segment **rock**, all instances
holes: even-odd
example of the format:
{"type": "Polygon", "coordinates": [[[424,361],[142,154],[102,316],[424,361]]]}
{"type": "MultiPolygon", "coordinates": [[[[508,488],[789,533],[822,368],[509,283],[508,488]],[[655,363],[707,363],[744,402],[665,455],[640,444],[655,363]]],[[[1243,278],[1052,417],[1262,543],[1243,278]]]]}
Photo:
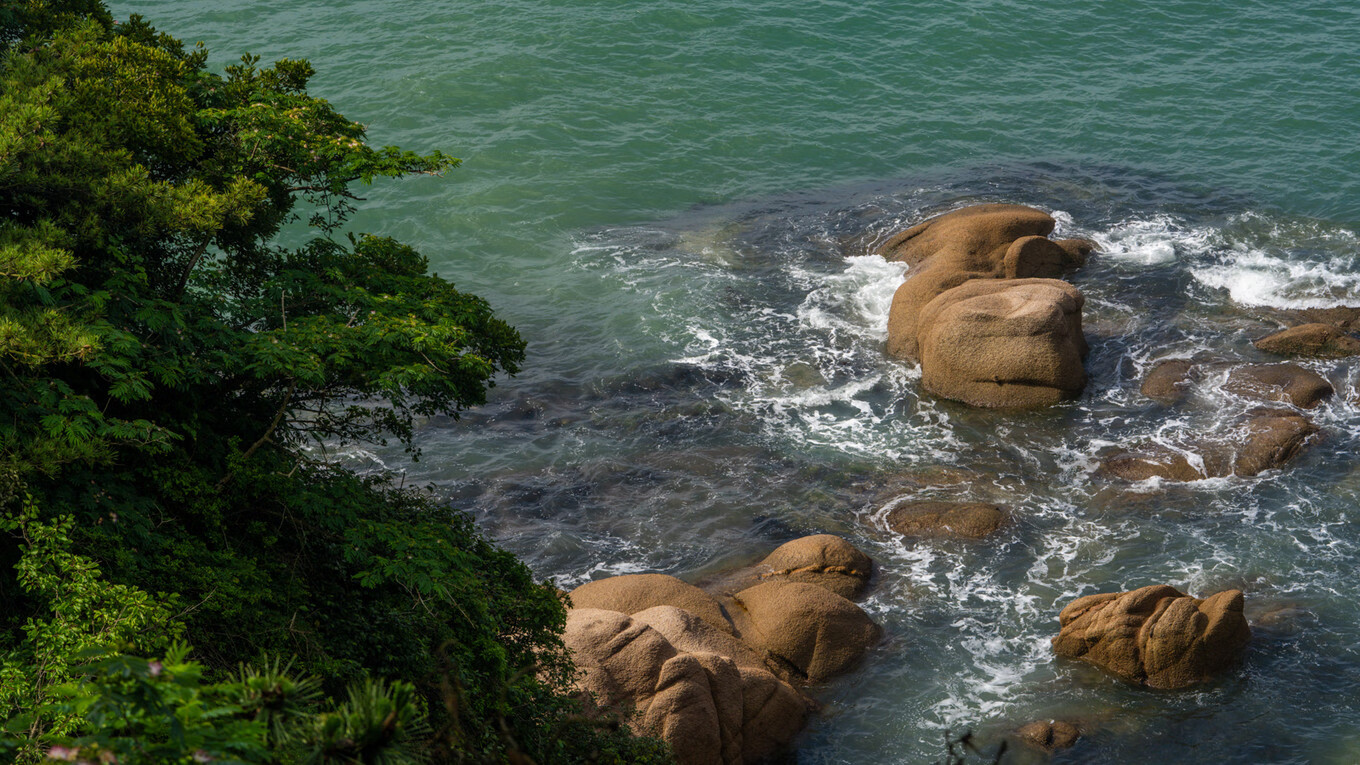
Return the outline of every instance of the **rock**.
{"type": "Polygon", "coordinates": [[[873,560],[839,536],[820,534],[796,539],[779,547],[761,562],[760,567],[766,570],[761,578],[777,578],[821,586],[845,598],[852,598],[863,592],[872,576],[873,560]]]}
{"type": "Polygon", "coordinates": [[[1024,743],[1050,754],[1056,751],[1069,748],[1075,744],[1081,735],[1080,729],[1073,723],[1057,720],[1031,722],[1017,729],[1014,734],[1024,743]]]}
{"type": "Polygon", "coordinates": [[[1243,427],[1244,435],[1234,455],[1233,465],[1234,473],[1240,476],[1254,476],[1266,470],[1281,467],[1290,461],[1302,451],[1309,437],[1319,432],[1319,428],[1299,414],[1289,410],[1253,410],[1243,427]]]}
{"type": "Polygon", "coordinates": [[[712,653],[728,657],[739,667],[750,667],[770,671],[783,668],[773,667],[766,662],[765,656],[731,634],[719,630],[688,611],[672,606],[657,606],[632,614],[634,621],[654,629],[679,651],[694,653],[712,653]]]}
{"type": "Polygon", "coordinates": [[[1243,592],[1227,589],[1200,601],[1166,585],[1158,585],[1122,593],[1106,593],[1082,597],[1065,606],[1060,615],[1061,633],[1051,640],[1056,655],[1088,661],[1126,681],[1155,688],[1176,689],[1203,683],[1224,671],[1238,660],[1250,637],[1250,629],[1243,614],[1243,592]]]}
{"type": "Polygon", "coordinates": [[[639,733],[656,736],[667,742],[681,765],[736,764],[759,762],[788,744],[804,724],[812,705],[800,692],[763,669],[739,665],[730,658],[714,653],[679,650],[655,629],[627,615],[613,611],[577,607],[568,612],[564,641],[581,673],[577,685],[605,706],[637,710],[629,725],[639,733]]]}
{"type": "Polygon", "coordinates": [[[847,599],[816,585],[772,579],[733,595],[733,618],[742,639],[811,682],[821,682],[852,667],[881,637],[881,629],[872,622],[864,611],[847,599]]]}
{"type": "Polygon", "coordinates": [[[1082,363],[1088,349],[1081,328],[1082,295],[1072,286],[1056,279],[1020,279],[1012,280],[972,280],[941,294],[923,308],[918,319],[923,388],[937,395],[984,408],[1019,408],[1048,405],[1079,395],[1087,380],[1082,363]]]}
{"type": "Polygon", "coordinates": [[[901,504],[891,510],[886,519],[887,526],[894,531],[909,537],[934,536],[954,536],[975,539],[979,539],[998,531],[1007,521],[1007,515],[999,506],[985,503],[971,503],[940,501],[918,501],[901,504]]]}
{"type": "Polygon", "coordinates": [[[1331,325],[1344,330],[1349,330],[1353,328],[1360,328],[1360,307],[1337,306],[1329,308],[1293,309],[1278,310],[1273,312],[1289,323],[1318,323],[1331,325]]]}
{"type": "Polygon", "coordinates": [[[997,261],[1013,241],[1028,236],[1046,236],[1052,232],[1056,224],[1053,218],[1042,211],[1025,206],[1008,204],[982,204],[959,209],[930,219],[897,234],[886,241],[875,253],[890,261],[900,261],[914,267],[942,250],[953,250],[987,261],[997,261]]]}
{"type": "Polygon", "coordinates": [[[734,631],[730,621],[717,600],[699,588],[671,576],[660,574],[636,574],[611,577],[583,584],[569,593],[573,608],[601,609],[631,614],[661,605],[675,606],[687,610],[721,631],[730,634],[734,631]]]}
{"type": "Polygon", "coordinates": [[[1184,359],[1167,359],[1157,363],[1147,375],[1140,389],[1144,396],[1166,403],[1174,403],[1184,398],[1192,381],[1191,374],[1194,365],[1191,361],[1184,359]]]}
{"type": "Polygon", "coordinates": [[[1254,341],[1255,347],[1265,352],[1279,355],[1327,358],[1339,358],[1360,354],[1360,339],[1332,325],[1320,323],[1309,323],[1280,331],[1254,341]]]}
{"type": "Polygon", "coordinates": [[[1270,401],[1281,401],[1303,408],[1311,408],[1334,393],[1332,385],[1324,378],[1312,371],[1291,363],[1245,365],[1232,370],[1222,389],[1240,396],[1270,401]]]}
{"type": "Polygon", "coordinates": [[[1100,475],[1135,482],[1155,477],[1167,480],[1184,482],[1200,480],[1211,477],[1201,466],[1203,456],[1197,455],[1196,465],[1184,453],[1158,443],[1149,443],[1132,450],[1119,452],[1102,460],[1098,471],[1100,475]]]}
{"type": "Polygon", "coordinates": [[[1280,409],[1256,409],[1247,413],[1246,417],[1224,438],[1217,440],[1206,439],[1180,450],[1158,443],[1149,443],[1135,449],[1120,451],[1104,459],[1099,469],[1101,475],[1130,481],[1140,481],[1155,477],[1176,481],[1191,481],[1235,475],[1249,478],[1267,470],[1283,467],[1302,451],[1311,436],[1319,432],[1318,428],[1297,412],[1280,409]]]}
{"type": "Polygon", "coordinates": [[[918,317],[924,307],[942,293],[975,279],[1058,278],[1068,269],[1080,265],[1094,245],[1086,240],[1051,241],[1045,237],[1053,230],[1055,221],[1043,211],[1017,205],[993,204],[964,208],[932,219],[891,237],[877,252],[890,260],[906,261],[914,269],[895,294],[890,308],[887,350],[890,355],[918,362],[918,317]]]}

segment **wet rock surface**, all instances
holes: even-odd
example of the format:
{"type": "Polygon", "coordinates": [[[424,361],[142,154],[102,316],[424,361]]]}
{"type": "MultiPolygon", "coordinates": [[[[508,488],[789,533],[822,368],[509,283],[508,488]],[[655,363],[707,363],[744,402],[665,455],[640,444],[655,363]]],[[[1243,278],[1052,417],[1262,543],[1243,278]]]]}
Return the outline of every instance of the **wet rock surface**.
{"type": "Polygon", "coordinates": [[[1046,721],[1035,721],[1022,726],[1015,731],[1015,737],[1027,745],[1046,753],[1050,754],[1060,750],[1069,748],[1076,744],[1082,734],[1080,728],[1072,723],[1060,720],[1048,720],[1046,721]]]}
{"type": "Polygon", "coordinates": [[[1256,409],[1247,413],[1239,424],[1226,437],[1200,440],[1178,448],[1162,443],[1150,442],[1131,449],[1119,450],[1103,459],[1098,472],[1104,476],[1129,481],[1142,481],[1153,477],[1182,482],[1230,476],[1251,477],[1265,471],[1284,467],[1304,450],[1312,437],[1319,433],[1319,428],[1298,412],[1286,409],[1256,409]]]}
{"type": "Polygon", "coordinates": [[[1279,331],[1254,341],[1254,345],[1260,350],[1277,355],[1325,358],[1340,358],[1360,354],[1360,339],[1335,326],[1321,323],[1310,323],[1279,331]]]}
{"type": "Polygon", "coordinates": [[[1243,593],[1238,590],[1227,590],[1199,600],[1166,585],[1154,585],[1123,593],[1104,593],[1080,598],[1067,605],[1059,616],[1061,631],[1051,642],[1057,656],[1085,660],[1128,682],[1154,688],[1179,689],[1207,682],[1237,662],[1250,637],[1250,629],[1243,614],[1243,593]]]}
{"type": "Polygon", "coordinates": [[[997,504],[937,501],[915,501],[901,504],[893,508],[886,517],[886,524],[891,530],[908,537],[954,536],[972,539],[984,538],[1003,528],[1009,520],[1007,513],[997,504]]]}
{"type": "Polygon", "coordinates": [[[1140,390],[1143,395],[1163,403],[1174,403],[1184,399],[1193,380],[1192,375],[1194,363],[1187,359],[1169,359],[1158,362],[1146,376],[1141,386],[1140,390]]]}
{"type": "Polygon", "coordinates": [[[1309,369],[1290,363],[1245,365],[1233,369],[1223,387],[1225,391],[1249,398],[1288,403],[1301,408],[1312,408],[1335,393],[1333,387],[1326,379],[1309,369]]]}

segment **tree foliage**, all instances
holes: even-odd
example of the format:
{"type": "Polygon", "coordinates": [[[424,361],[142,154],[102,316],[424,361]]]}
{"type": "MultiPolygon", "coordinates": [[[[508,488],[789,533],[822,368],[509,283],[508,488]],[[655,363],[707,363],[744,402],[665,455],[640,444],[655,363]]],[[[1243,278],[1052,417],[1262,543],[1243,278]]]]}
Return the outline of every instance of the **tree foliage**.
{"type": "Polygon", "coordinates": [[[369,146],[364,129],[306,90],[314,71],[306,61],[283,60],[266,67],[249,55],[220,74],[208,70],[206,50],[190,49],[136,17],[118,24],[96,0],[23,0],[0,8],[0,375],[0,502],[8,513],[0,549],[0,664],[15,684],[0,703],[37,742],[64,740],[62,752],[110,751],[127,763],[221,751],[244,761],[271,761],[306,750],[363,763],[406,752],[449,761],[626,762],[665,757],[655,743],[631,738],[613,722],[586,717],[568,693],[571,668],[560,639],[565,612],[559,594],[475,531],[469,519],[422,492],[395,489],[381,476],[360,478],[323,458],[340,443],[397,440],[410,449],[420,421],[482,403],[497,374],[516,372],[525,344],[481,299],[430,273],[425,257],[393,239],[345,232],[360,187],[381,178],[441,173],[458,165],[451,157],[369,146]],[[278,235],[287,226],[313,233],[301,246],[283,246],[278,235]],[[260,656],[294,656],[286,671],[260,656]],[[137,741],[172,749],[140,752],[137,741]]]}

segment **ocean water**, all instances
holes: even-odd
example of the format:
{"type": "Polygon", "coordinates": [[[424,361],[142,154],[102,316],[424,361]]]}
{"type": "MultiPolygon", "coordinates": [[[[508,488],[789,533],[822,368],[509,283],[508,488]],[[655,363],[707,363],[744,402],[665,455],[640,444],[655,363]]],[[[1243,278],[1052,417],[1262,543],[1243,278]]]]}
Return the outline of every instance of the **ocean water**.
{"type": "Polygon", "coordinates": [[[441,274],[486,297],[530,342],[525,371],[499,384],[485,409],[422,423],[419,463],[398,450],[355,450],[355,466],[392,468],[474,513],[485,531],[564,587],[615,573],[658,571],[691,579],[762,556],[779,543],[810,532],[841,533],[876,558],[880,573],[865,606],[889,634],[857,671],[813,690],[826,709],[798,741],[797,763],[927,763],[944,757],[944,731],[972,730],[990,746],[1017,724],[1055,717],[1080,720],[1091,732],[1053,762],[1348,763],[1360,761],[1360,404],[1356,361],[1308,362],[1338,389],[1314,415],[1324,438],[1283,472],[1186,484],[1112,484],[1093,475],[1099,453],[1122,444],[1224,431],[1251,404],[1221,391],[1211,374],[1180,408],[1158,407],[1136,391],[1152,362],[1174,356],[1230,363],[1265,359],[1249,342],[1279,326],[1274,309],[1360,304],[1360,6],[1332,2],[942,3],[487,0],[394,3],[371,0],[113,2],[115,14],[142,13],[179,38],[205,41],[219,66],[241,53],[309,58],[319,70],[312,89],[367,126],[375,143],[444,150],[466,161],[448,176],[374,186],[355,226],[415,244],[441,274]],[[977,411],[919,394],[917,370],[882,355],[888,303],[905,270],[868,254],[871,243],[939,211],[981,201],[1025,202],[1053,212],[1064,235],[1093,237],[1103,248],[1072,280],[1086,294],[1091,383],[1079,401],[1026,415],[977,411]],[[1059,609],[1075,596],[1167,582],[1196,594],[1241,587],[1255,634],[1240,670],[1207,687],[1172,693],[1132,688],[1050,653],[1059,609]],[[985,500],[1010,506],[1017,523],[992,541],[905,543],[881,526],[893,503],[918,498],[985,500]]]}

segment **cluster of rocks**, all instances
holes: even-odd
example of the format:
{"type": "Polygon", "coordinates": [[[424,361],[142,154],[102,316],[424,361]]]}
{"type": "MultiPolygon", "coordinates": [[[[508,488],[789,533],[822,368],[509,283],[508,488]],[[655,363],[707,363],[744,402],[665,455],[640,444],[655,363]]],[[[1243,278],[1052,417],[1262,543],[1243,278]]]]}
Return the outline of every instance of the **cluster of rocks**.
{"type": "Polygon", "coordinates": [[[837,536],[815,534],[782,545],[758,565],[729,574],[705,589],[662,574],[623,575],[594,581],[572,590],[564,639],[580,672],[578,687],[604,706],[631,711],[630,723],[636,731],[666,740],[680,764],[720,763],[737,765],[762,761],[789,745],[816,706],[800,687],[808,683],[820,683],[853,667],[881,637],[881,629],[850,598],[862,594],[873,572],[870,558],[837,536]]]}
{"type": "MultiPolygon", "coordinates": [[[[617,576],[588,583],[571,592],[565,640],[580,670],[579,687],[601,705],[624,710],[633,729],[666,740],[680,763],[755,763],[786,749],[817,707],[803,689],[855,667],[882,632],[855,602],[872,578],[873,561],[838,536],[816,535],[788,542],[755,566],[732,571],[699,587],[662,574],[617,576]]],[[[1056,221],[1040,209],[992,203],[943,214],[891,237],[876,252],[912,266],[894,296],[889,319],[887,352],[921,365],[923,387],[935,395],[984,408],[1016,408],[1049,405],[1080,394],[1086,383],[1081,293],[1062,276],[1083,263],[1095,244],[1083,239],[1050,240],[1056,221]]],[[[1155,478],[1179,481],[1257,474],[1286,464],[1320,432],[1304,413],[1335,392],[1325,378],[1295,363],[1239,364],[1172,358],[1156,364],[1142,384],[1142,394],[1169,407],[1178,406],[1198,384],[1221,379],[1221,391],[1263,403],[1239,416],[1228,432],[1176,444],[1151,442],[1108,453],[1098,469],[1106,477],[1137,481],[1155,478]]],[[[1164,584],[1077,598],[1062,609],[1052,647],[1057,656],[1088,662],[1126,682],[1157,689],[1181,689],[1210,681],[1237,663],[1251,636],[1240,590],[1226,590],[1200,600],[1164,584]]],[[[1013,515],[1003,506],[975,502],[911,501],[892,504],[881,520],[887,528],[909,539],[948,537],[982,539],[1008,526],[1013,515]]],[[[1328,309],[1281,316],[1291,326],[1255,342],[1264,353],[1329,359],[1359,354],[1360,309],[1328,309]]],[[[1013,730],[1016,739],[1047,753],[1073,745],[1084,732],[1081,721],[1039,720],[1013,730]]]]}
{"type": "Polygon", "coordinates": [[[1079,394],[1087,382],[1083,362],[1088,350],[1080,324],[1084,297],[1060,276],[1083,263],[1095,244],[1083,239],[1049,240],[1056,221],[1040,210],[1017,205],[993,204],[964,208],[929,220],[891,237],[876,252],[888,260],[908,263],[912,270],[894,295],[889,315],[888,353],[921,364],[923,388],[939,396],[989,408],[1018,408],[1048,405],[1079,394]]]}

